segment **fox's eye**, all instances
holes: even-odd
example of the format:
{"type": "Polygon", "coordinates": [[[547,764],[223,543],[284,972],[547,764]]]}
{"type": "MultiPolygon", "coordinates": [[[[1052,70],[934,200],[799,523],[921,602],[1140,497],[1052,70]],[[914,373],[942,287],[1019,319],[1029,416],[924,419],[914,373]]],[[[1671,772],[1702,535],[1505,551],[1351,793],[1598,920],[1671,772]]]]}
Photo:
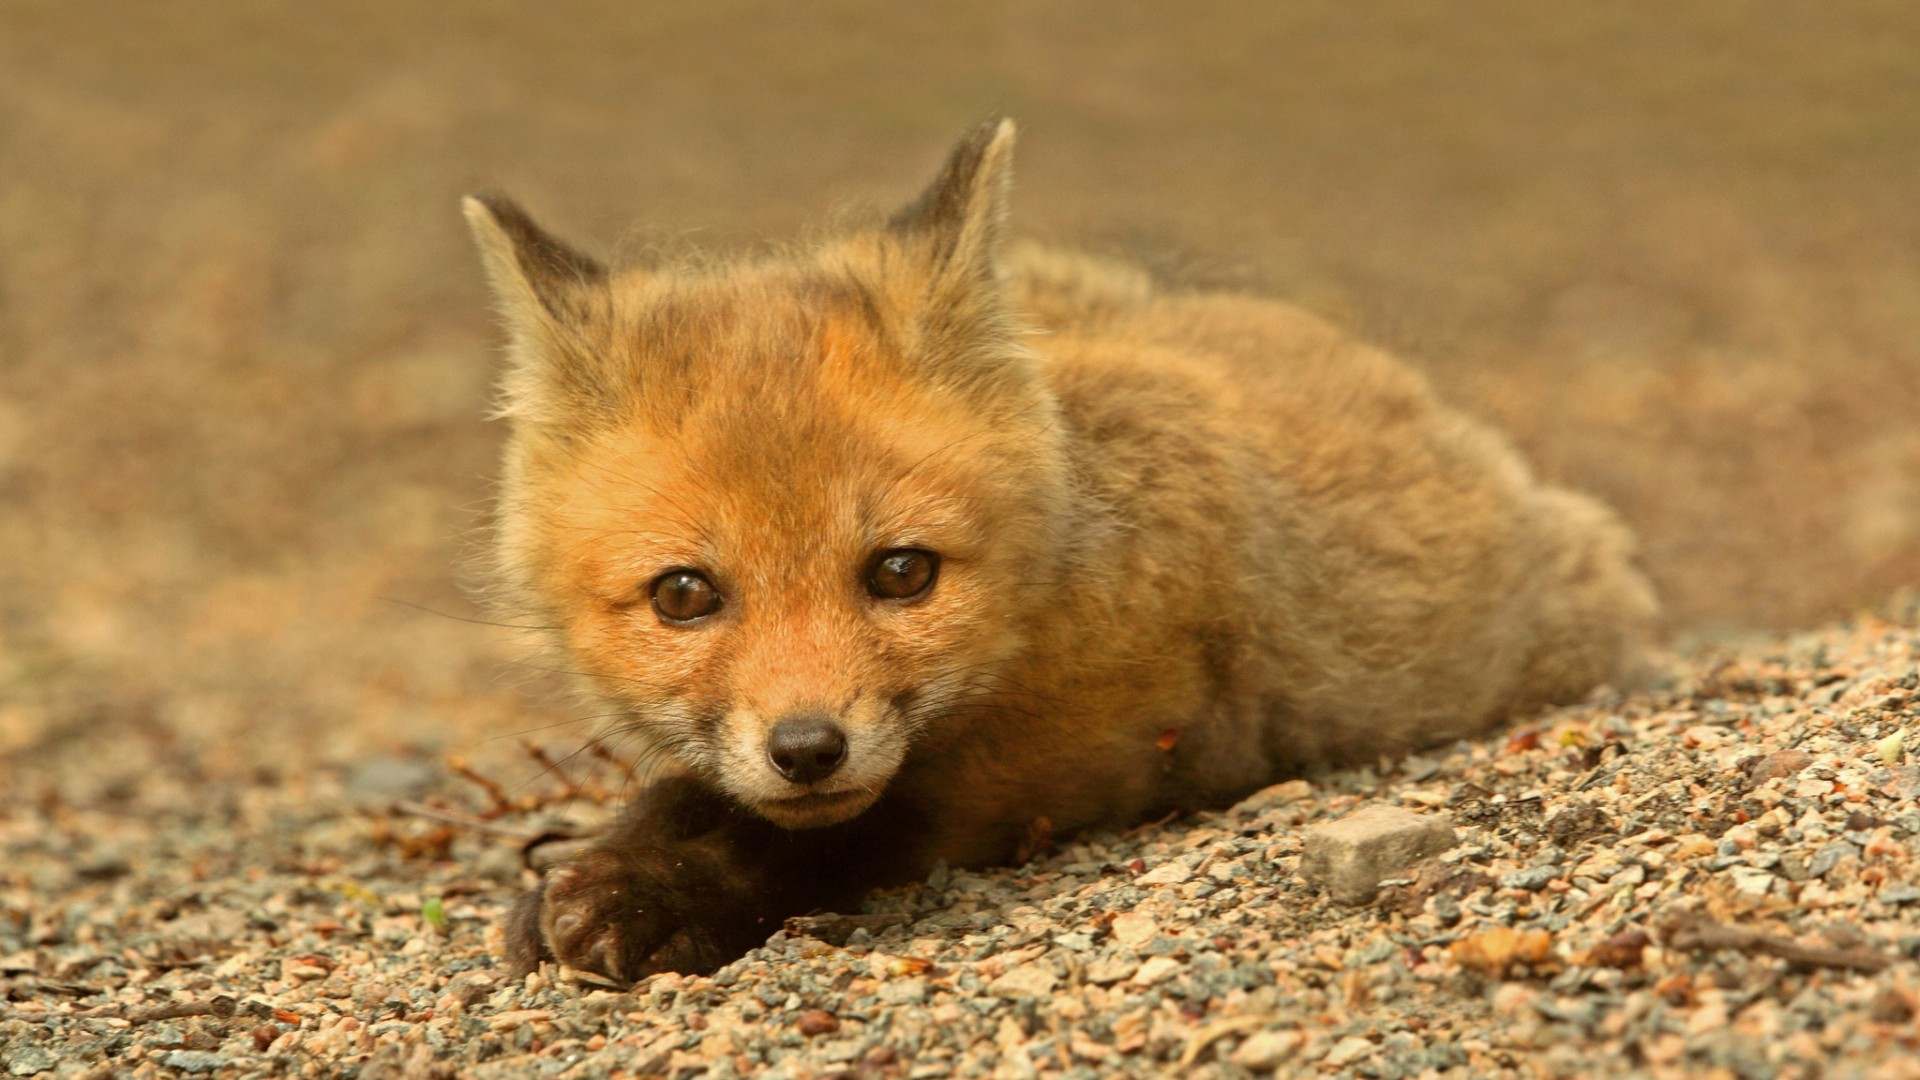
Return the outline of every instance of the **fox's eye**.
{"type": "Polygon", "coordinates": [[[924,593],[932,586],[938,571],[939,558],[936,554],[923,550],[902,548],[882,552],[873,564],[869,572],[867,584],[869,591],[877,598],[902,600],[916,597],[924,593]]]}
{"type": "Polygon", "coordinates": [[[653,582],[652,597],[654,608],[662,618],[674,624],[696,621],[712,614],[722,606],[722,598],[718,591],[705,576],[691,570],[673,570],[662,575],[653,582]]]}

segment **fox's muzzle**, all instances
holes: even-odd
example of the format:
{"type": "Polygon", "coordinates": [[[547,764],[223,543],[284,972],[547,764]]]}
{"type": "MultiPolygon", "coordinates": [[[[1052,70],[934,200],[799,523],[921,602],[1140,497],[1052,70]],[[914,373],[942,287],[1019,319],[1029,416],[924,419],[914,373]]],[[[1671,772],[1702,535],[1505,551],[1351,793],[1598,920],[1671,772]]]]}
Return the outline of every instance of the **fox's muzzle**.
{"type": "Polygon", "coordinates": [[[785,779],[799,785],[811,785],[832,775],[847,758],[847,739],[841,727],[831,719],[815,715],[799,715],[782,718],[772,728],[767,738],[767,760],[774,770],[785,779]]]}

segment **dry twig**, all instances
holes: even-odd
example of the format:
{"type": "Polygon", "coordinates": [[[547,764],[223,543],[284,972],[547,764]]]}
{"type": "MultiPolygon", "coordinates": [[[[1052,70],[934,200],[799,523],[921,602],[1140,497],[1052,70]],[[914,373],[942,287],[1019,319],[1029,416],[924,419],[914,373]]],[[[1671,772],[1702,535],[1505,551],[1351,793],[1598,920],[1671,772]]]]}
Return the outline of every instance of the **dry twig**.
{"type": "Polygon", "coordinates": [[[1883,970],[1893,963],[1893,957],[1867,947],[1839,948],[1807,944],[1754,930],[1721,924],[1703,915],[1689,914],[1671,919],[1665,928],[1665,940],[1670,947],[1684,951],[1701,952],[1725,949],[1777,957],[1794,964],[1812,967],[1831,967],[1871,973],[1883,970]]]}
{"type": "Polygon", "coordinates": [[[512,811],[515,807],[514,802],[497,782],[475,771],[464,758],[452,757],[447,762],[449,769],[462,778],[482,788],[492,805],[491,811],[495,816],[512,811]]]}
{"type": "Polygon", "coordinates": [[[904,925],[911,920],[903,914],[853,915],[832,913],[792,917],[785,920],[784,929],[790,934],[811,937],[836,946],[844,945],[856,930],[865,929],[871,933],[895,926],[904,925]]]}
{"type": "Polygon", "coordinates": [[[547,772],[559,778],[565,786],[562,792],[546,801],[562,801],[576,796],[582,792],[578,782],[556,762],[546,750],[531,740],[523,740],[521,745],[524,752],[547,772]]]}
{"type": "Polygon", "coordinates": [[[500,825],[483,817],[412,801],[403,801],[394,803],[391,810],[397,814],[418,817],[509,839],[521,844],[527,843],[539,837],[541,833],[528,829],[518,829],[500,825]]]}

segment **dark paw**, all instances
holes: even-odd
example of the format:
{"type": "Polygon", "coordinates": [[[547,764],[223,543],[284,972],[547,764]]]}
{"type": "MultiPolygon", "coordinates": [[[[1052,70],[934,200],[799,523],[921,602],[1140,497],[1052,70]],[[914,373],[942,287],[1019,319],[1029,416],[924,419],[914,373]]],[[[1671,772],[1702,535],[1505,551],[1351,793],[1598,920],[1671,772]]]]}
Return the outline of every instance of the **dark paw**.
{"type": "Polygon", "coordinates": [[[672,885],[649,876],[624,859],[604,851],[588,851],[551,871],[538,890],[525,896],[510,916],[507,926],[509,964],[517,974],[535,969],[541,959],[552,959],[569,967],[597,974],[621,983],[631,983],[661,971],[695,974],[710,972],[731,958],[714,933],[684,913],[688,909],[672,885]]]}

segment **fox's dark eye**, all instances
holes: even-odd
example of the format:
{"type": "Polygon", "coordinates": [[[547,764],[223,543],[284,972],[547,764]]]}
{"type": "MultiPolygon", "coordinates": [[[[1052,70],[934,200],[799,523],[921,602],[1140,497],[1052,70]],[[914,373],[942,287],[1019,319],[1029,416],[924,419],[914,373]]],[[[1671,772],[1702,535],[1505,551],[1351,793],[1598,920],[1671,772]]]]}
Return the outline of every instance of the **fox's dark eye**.
{"type": "Polygon", "coordinates": [[[722,605],[722,598],[718,591],[705,576],[690,570],[673,570],[662,575],[653,582],[652,597],[654,608],[662,618],[672,623],[684,623],[699,620],[716,612],[722,605]]]}
{"type": "Polygon", "coordinates": [[[925,550],[901,548],[882,552],[869,570],[867,585],[870,592],[877,598],[902,600],[918,597],[930,589],[937,575],[940,557],[925,550]]]}

